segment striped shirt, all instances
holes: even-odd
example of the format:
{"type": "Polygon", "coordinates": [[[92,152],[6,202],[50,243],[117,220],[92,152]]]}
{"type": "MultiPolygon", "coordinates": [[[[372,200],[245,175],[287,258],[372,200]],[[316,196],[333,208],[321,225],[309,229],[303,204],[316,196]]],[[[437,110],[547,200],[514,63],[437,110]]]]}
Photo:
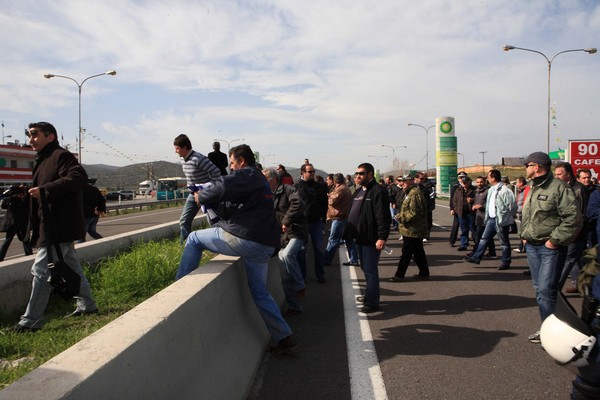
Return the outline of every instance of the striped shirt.
{"type": "Polygon", "coordinates": [[[186,177],[188,186],[194,184],[200,184],[205,183],[219,179],[221,175],[220,170],[205,156],[193,150],[191,150],[187,157],[182,160],[182,165],[183,171],[186,177]]]}

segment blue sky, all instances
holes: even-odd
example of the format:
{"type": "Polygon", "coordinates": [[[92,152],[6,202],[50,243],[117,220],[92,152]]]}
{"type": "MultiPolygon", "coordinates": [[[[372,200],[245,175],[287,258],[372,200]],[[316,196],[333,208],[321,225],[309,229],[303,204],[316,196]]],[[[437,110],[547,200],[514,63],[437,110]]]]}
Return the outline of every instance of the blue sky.
{"type": "MultiPolygon", "coordinates": [[[[120,165],[157,160],[178,161],[171,142],[179,133],[188,133],[196,150],[207,154],[214,138],[243,141],[265,156],[264,166],[280,163],[297,167],[308,157],[317,168],[332,172],[351,173],[360,162],[378,163],[383,172],[392,167],[392,150],[381,145],[408,146],[395,152],[399,162],[425,168],[425,131],[407,124],[434,125],[436,117],[454,116],[459,149],[468,165],[482,162],[480,151],[487,151],[485,164],[546,149],[547,63],[540,55],[523,51],[501,51],[504,44],[538,50],[551,57],[562,50],[600,47],[600,3],[595,1],[487,0],[297,1],[60,1],[0,0],[0,23],[2,66],[0,77],[0,114],[5,134],[24,141],[23,129],[29,122],[43,120],[53,123],[64,137],[63,143],[75,149],[78,125],[77,85],[62,78],[44,79],[45,72],[69,76],[81,82],[86,77],[114,69],[118,75],[89,79],[82,88],[83,163],[120,165]]],[[[552,106],[555,112],[551,134],[551,149],[564,148],[569,139],[600,138],[600,55],[580,52],[559,55],[552,64],[552,106]]],[[[435,134],[433,128],[429,135],[430,166],[434,166],[435,134]]]]}

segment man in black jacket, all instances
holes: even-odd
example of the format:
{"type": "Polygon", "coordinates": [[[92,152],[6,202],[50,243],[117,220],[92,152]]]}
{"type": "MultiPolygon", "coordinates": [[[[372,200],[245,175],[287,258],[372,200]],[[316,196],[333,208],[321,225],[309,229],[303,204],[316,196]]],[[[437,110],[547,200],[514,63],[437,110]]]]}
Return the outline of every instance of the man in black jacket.
{"type": "MultiPolygon", "coordinates": [[[[328,204],[327,190],[326,186],[320,183],[315,180],[315,169],[311,163],[305,163],[301,168],[301,179],[294,185],[299,193],[301,198],[307,206],[307,218],[308,226],[314,257],[314,265],[316,277],[319,283],[325,283],[323,263],[324,252],[323,245],[323,239],[324,223],[326,216],[328,204]]],[[[306,280],[306,252],[304,247],[298,254],[298,259],[304,279],[306,280]]]]}
{"type": "Polygon", "coordinates": [[[364,305],[360,311],[364,313],[371,313],[379,310],[380,295],[379,284],[378,264],[380,253],[384,248],[390,231],[391,216],[389,210],[389,196],[386,189],[377,183],[374,177],[374,167],[368,163],[363,163],[358,166],[355,172],[357,187],[348,217],[347,233],[357,244],[361,266],[365,276],[366,284],[365,296],[357,300],[364,300],[364,305]]]}
{"type": "Polygon", "coordinates": [[[60,147],[55,127],[46,122],[29,123],[28,135],[31,146],[37,153],[33,173],[32,187],[29,191],[31,203],[32,244],[39,248],[32,269],[33,279],[31,295],[26,310],[19,323],[12,328],[13,331],[22,332],[38,331],[43,325],[43,315],[53,287],[48,283],[49,272],[48,267],[48,251],[52,251],[54,260],[58,258],[55,253],[54,245],[59,244],[65,261],[81,278],[80,289],[77,298],[77,309],[70,315],[74,317],[99,312],[92,296],[89,283],[82,269],[74,247],[74,241],[81,239],[85,236],[82,203],[82,190],[87,182],[87,175],[73,154],[60,147]],[[50,222],[42,217],[42,201],[48,205],[50,222]]]}

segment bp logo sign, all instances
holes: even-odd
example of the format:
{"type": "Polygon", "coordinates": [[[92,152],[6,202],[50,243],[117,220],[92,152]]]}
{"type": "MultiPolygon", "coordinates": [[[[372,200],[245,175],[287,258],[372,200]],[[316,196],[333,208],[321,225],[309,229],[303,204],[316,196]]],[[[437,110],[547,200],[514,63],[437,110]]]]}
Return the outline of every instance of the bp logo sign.
{"type": "Polygon", "coordinates": [[[445,121],[440,124],[440,131],[445,134],[447,134],[451,132],[453,127],[452,128],[452,124],[448,121],[445,121]]]}

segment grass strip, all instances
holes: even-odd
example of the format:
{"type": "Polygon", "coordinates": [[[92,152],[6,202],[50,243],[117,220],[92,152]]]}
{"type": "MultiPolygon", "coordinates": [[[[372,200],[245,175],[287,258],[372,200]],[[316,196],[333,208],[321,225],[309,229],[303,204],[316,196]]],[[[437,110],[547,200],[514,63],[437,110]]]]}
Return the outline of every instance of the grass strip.
{"type": "MultiPolygon", "coordinates": [[[[57,296],[52,295],[45,314],[46,323],[42,330],[32,333],[15,333],[0,329],[0,388],[4,388],[53,357],[86,337],[174,282],[175,275],[182,253],[182,247],[177,239],[136,243],[127,251],[105,259],[93,265],[85,265],[84,270],[90,282],[100,313],[77,318],[67,317],[74,309],[74,302],[67,302],[57,296]]],[[[5,328],[17,322],[18,316],[0,316],[0,324],[5,328]]],[[[201,263],[205,263],[215,255],[205,251],[201,263]]]]}

